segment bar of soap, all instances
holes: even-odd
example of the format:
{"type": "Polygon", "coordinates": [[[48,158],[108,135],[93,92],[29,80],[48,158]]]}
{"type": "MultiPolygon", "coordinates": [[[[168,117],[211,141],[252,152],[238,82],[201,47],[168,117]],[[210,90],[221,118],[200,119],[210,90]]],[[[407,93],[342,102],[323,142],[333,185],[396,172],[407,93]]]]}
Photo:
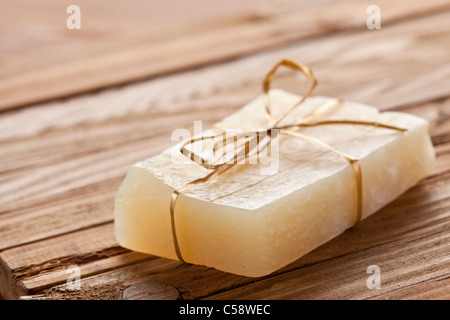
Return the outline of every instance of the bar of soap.
{"type": "MultiPolygon", "coordinates": [[[[277,173],[261,175],[261,165],[235,165],[225,173],[209,181],[190,187],[181,194],[176,206],[175,222],[179,246],[185,262],[211,267],[231,273],[252,277],[264,276],[288,264],[340,234],[354,224],[356,211],[354,174],[348,162],[332,152],[290,136],[282,136],[279,141],[279,160],[277,173]]],[[[423,119],[409,114],[394,112],[379,112],[376,108],[354,102],[346,102],[317,120],[341,119],[378,122],[408,129],[404,132],[366,126],[336,124],[318,127],[302,128],[300,132],[329,144],[338,150],[358,158],[362,167],[363,191],[362,220],[377,211],[434,170],[435,154],[428,132],[428,123],[423,119]]],[[[170,209],[171,194],[177,188],[212,171],[182,157],[172,159],[173,149],[171,148],[158,155],[135,164],[129,171],[115,198],[115,233],[118,243],[124,248],[177,260],[172,235],[170,209]]],[[[261,96],[216,125],[223,128],[266,128],[268,124],[261,96]]],[[[277,89],[270,91],[272,109],[281,114],[299,100],[299,96],[277,89]]],[[[293,122],[318,107],[336,99],[324,97],[310,97],[282,122],[293,122]]]]}

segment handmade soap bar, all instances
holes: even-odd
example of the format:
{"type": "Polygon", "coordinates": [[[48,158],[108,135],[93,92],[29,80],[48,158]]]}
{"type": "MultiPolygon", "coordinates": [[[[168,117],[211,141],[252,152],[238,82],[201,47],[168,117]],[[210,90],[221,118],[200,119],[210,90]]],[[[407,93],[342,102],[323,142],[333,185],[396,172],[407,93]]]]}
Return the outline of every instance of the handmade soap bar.
{"type": "MultiPolygon", "coordinates": [[[[218,177],[191,187],[181,193],[176,206],[175,223],[179,247],[186,262],[212,267],[227,272],[254,277],[266,275],[284,266],[338,235],[354,224],[356,210],[354,173],[349,163],[334,153],[294,137],[281,135],[279,141],[279,160],[276,173],[261,175],[261,164],[248,164],[236,165],[218,177]]],[[[435,155],[428,133],[427,121],[412,115],[394,112],[380,113],[376,108],[352,102],[346,102],[321,115],[319,120],[347,119],[359,121],[373,121],[408,129],[404,133],[379,127],[335,124],[326,126],[301,128],[299,132],[324,142],[336,149],[359,159],[362,169],[363,219],[375,212],[433,171],[435,155]]],[[[177,260],[172,232],[170,209],[171,195],[176,188],[206,175],[212,171],[180,155],[176,158],[172,148],[156,156],[138,163],[131,168],[116,197],[115,204],[115,234],[119,245],[134,250],[177,260]]],[[[259,97],[215,126],[223,128],[267,128],[267,118],[261,98],[259,97]]],[[[323,97],[311,97],[284,120],[289,122],[308,114],[320,105],[334,103],[335,99],[323,97]]],[[[271,90],[269,94],[273,109],[281,113],[297,101],[299,97],[281,90],[271,90]]]]}

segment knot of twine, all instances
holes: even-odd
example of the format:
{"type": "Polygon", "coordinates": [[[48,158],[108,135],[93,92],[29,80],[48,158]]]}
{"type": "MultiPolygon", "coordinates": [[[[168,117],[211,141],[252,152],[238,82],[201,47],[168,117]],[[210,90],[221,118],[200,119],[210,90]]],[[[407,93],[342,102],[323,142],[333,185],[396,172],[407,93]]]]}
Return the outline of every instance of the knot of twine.
{"type": "MultiPolygon", "coordinates": [[[[181,252],[177,236],[175,221],[176,204],[181,192],[195,185],[207,182],[226,172],[241,160],[246,159],[250,156],[259,156],[262,150],[270,147],[272,138],[278,134],[291,136],[299,138],[308,143],[324,148],[337,154],[349,163],[353,171],[355,186],[355,203],[356,211],[353,226],[361,220],[363,207],[362,172],[361,165],[358,159],[334,148],[328,144],[318,139],[299,133],[300,128],[328,125],[360,125],[393,130],[404,133],[407,129],[375,122],[348,120],[332,120],[314,121],[329,105],[317,106],[312,112],[291,124],[279,125],[283,120],[302,104],[312,93],[318,83],[311,70],[308,66],[285,59],[276,64],[267,74],[263,82],[263,98],[264,110],[267,117],[267,128],[262,130],[247,130],[245,134],[239,133],[230,135],[221,129],[219,134],[194,138],[186,141],[181,145],[179,150],[184,156],[206,168],[213,171],[208,174],[185,184],[173,191],[170,204],[171,226],[174,246],[177,257],[181,262],[186,262],[181,252]],[[305,75],[312,83],[308,90],[301,99],[279,116],[275,117],[271,109],[269,94],[272,79],[280,66],[288,67],[305,75]],[[187,147],[197,142],[207,140],[220,141],[211,145],[213,153],[220,152],[219,160],[224,159],[226,146],[241,141],[239,150],[231,160],[211,162],[187,147]],[[261,146],[262,137],[267,137],[265,144],[261,146]]],[[[336,99],[333,103],[337,106],[344,104],[342,99],[336,99]]]]}

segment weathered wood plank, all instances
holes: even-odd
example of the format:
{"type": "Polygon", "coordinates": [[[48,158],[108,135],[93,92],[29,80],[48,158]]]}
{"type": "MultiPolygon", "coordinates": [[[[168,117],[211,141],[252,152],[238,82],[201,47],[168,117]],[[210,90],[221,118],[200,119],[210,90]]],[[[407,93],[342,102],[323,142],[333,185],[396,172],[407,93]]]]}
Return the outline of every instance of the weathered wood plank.
{"type": "MultiPolygon", "coordinates": [[[[76,265],[80,267],[80,277],[84,278],[85,277],[107,272],[116,269],[136,264],[143,261],[155,259],[155,257],[136,252],[125,252],[127,253],[118,254],[111,257],[105,255],[104,257],[100,257],[91,262],[85,262],[76,265]]],[[[16,291],[19,295],[32,292],[37,292],[57,285],[64,284],[67,280],[69,275],[67,269],[70,265],[65,264],[59,267],[61,268],[56,268],[47,273],[43,272],[32,276],[28,276],[21,281],[20,282],[20,289],[16,291]]],[[[80,259],[78,263],[82,260],[80,259]]]]}
{"type": "MultiPolygon", "coordinates": [[[[407,287],[433,278],[450,276],[450,258],[448,254],[449,233],[437,227],[433,232],[426,236],[419,238],[415,237],[367,249],[363,252],[353,253],[274,277],[208,297],[214,299],[365,299],[370,298],[380,292],[385,295],[401,287],[407,287]],[[366,272],[367,268],[372,265],[377,265],[381,270],[381,290],[369,290],[366,281],[369,276],[366,272]]],[[[447,229],[450,225],[450,221],[443,225],[447,229]]]]}
{"type": "Polygon", "coordinates": [[[450,277],[439,277],[437,278],[428,280],[420,283],[416,285],[412,285],[408,287],[402,288],[398,290],[394,290],[388,293],[379,295],[374,297],[373,299],[381,300],[382,299],[392,299],[399,300],[403,299],[412,300],[450,300],[450,277]]]}
{"type": "MultiPolygon", "coordinates": [[[[0,168],[5,168],[0,178],[0,195],[1,210],[0,225],[1,249],[13,246],[108,221],[112,220],[112,199],[126,171],[132,163],[151,156],[173,143],[170,139],[170,130],[176,127],[191,126],[190,122],[196,118],[211,123],[230,113],[229,106],[233,109],[238,107],[236,100],[243,103],[247,97],[249,99],[256,86],[253,82],[238,93],[236,98],[233,92],[228,93],[233,98],[227,98],[227,94],[210,92],[211,98],[197,98],[187,102],[172,105],[175,110],[163,113],[163,106],[168,104],[164,101],[148,113],[134,115],[135,101],[123,105],[132,114],[113,119],[119,115],[108,115],[94,123],[89,123],[88,110],[93,103],[92,99],[98,98],[98,107],[103,112],[111,108],[108,102],[114,101],[120,94],[129,95],[134,91],[129,88],[102,95],[75,100],[62,106],[43,106],[4,116],[0,121],[7,123],[21,123],[33,125],[38,114],[53,115],[62,109],[64,113],[58,116],[62,121],[65,128],[38,128],[34,131],[37,136],[24,138],[10,138],[0,145],[0,150],[5,156],[0,159],[0,168]],[[70,122],[74,113],[82,124],[70,122]],[[16,231],[27,227],[28,233],[24,235],[16,231]],[[93,198],[85,197],[89,193],[93,198]],[[153,113],[160,113],[159,117],[153,113]]],[[[432,122],[434,144],[450,141],[448,134],[450,125],[447,120],[450,113],[448,99],[410,109],[400,108],[425,117],[432,122]]],[[[244,67],[248,59],[238,63],[232,62],[230,66],[221,66],[211,72],[204,70],[186,75],[177,85],[181,85],[195,79],[195,73],[201,78],[206,72],[208,76],[202,79],[208,84],[208,78],[219,74],[226,78],[239,67],[244,67]]],[[[11,126],[6,132],[19,135],[21,131],[11,126]]],[[[445,170],[447,162],[441,161],[439,171],[445,170]]],[[[164,86],[175,83],[162,79],[164,86]]],[[[219,77],[218,84],[225,79],[219,77]]]]}
{"type": "MultiPolygon", "coordinates": [[[[104,2],[94,2],[87,0],[78,0],[77,4],[81,10],[81,30],[67,30],[66,25],[66,20],[69,16],[65,9],[73,2],[67,1],[55,2],[51,0],[43,0],[38,3],[30,0],[12,1],[2,0],[2,18],[0,22],[0,37],[2,41],[0,47],[2,59],[8,61],[8,67],[30,67],[26,63],[32,63],[36,64],[40,61],[58,60],[70,54],[75,59],[85,56],[89,56],[89,49],[98,49],[102,47],[95,44],[103,40],[112,38],[132,43],[143,34],[160,40],[166,37],[182,36],[198,29],[228,25],[242,20],[252,15],[256,18],[271,7],[270,0],[248,0],[244,2],[237,0],[232,0],[212,5],[209,0],[174,0],[170,2],[158,0],[149,1],[143,0],[129,0],[126,5],[119,2],[114,3],[104,2]],[[33,50],[34,58],[30,57],[33,50]]],[[[10,71],[2,69],[0,73],[10,71]]]]}
{"type": "MultiPolygon", "coordinates": [[[[381,294],[387,296],[389,292],[400,287],[414,285],[430,276],[441,277],[448,274],[450,259],[446,254],[448,247],[448,235],[446,231],[450,222],[449,218],[450,190],[446,197],[447,208],[439,201],[430,202],[425,195],[429,192],[421,192],[422,204],[413,207],[414,200],[405,201],[406,194],[389,206],[363,222],[354,229],[347,232],[272,275],[261,280],[237,276],[204,267],[184,264],[166,259],[158,258],[100,274],[83,278],[81,284],[86,296],[98,286],[117,285],[125,287],[138,285],[141,290],[152,292],[151,299],[169,298],[164,291],[158,297],[152,287],[160,288],[161,283],[176,289],[179,293],[171,297],[188,299],[205,298],[228,298],[228,293],[233,298],[321,298],[321,294],[331,294],[322,298],[351,298],[356,299],[376,297],[381,294]],[[364,284],[368,276],[364,270],[371,264],[378,264],[383,272],[383,291],[369,291],[364,284]],[[344,283],[351,272],[337,273],[337,270],[359,270],[357,274],[352,275],[354,282],[358,281],[359,290],[355,291],[351,282],[344,283]],[[287,283],[297,280],[288,291],[270,289],[280,281],[285,278],[287,283]],[[260,286],[272,292],[289,296],[272,296],[267,291],[260,296],[245,296],[248,291],[252,294],[261,290],[260,286]],[[333,293],[321,289],[334,281],[342,282],[333,293]],[[320,275],[328,274],[330,280],[326,284],[316,279],[320,275]],[[406,202],[412,205],[400,211],[399,206],[406,202]],[[301,292],[293,291],[293,287],[302,288],[301,292]],[[389,270],[386,280],[384,270],[389,270]],[[234,296],[244,292],[242,297],[234,296]],[[355,269],[355,264],[359,265],[359,269],[355,269]],[[308,283],[306,287],[299,283],[308,283]],[[210,295],[221,291],[219,295],[210,295]],[[330,270],[329,274],[323,270],[330,270]]],[[[443,187],[448,185],[448,180],[437,183],[443,187]]],[[[32,284],[33,280],[26,279],[23,283],[32,284]]],[[[428,186],[426,181],[416,188],[428,186]]],[[[65,289],[63,284],[60,289],[65,289]]]]}
{"type": "MultiPolygon", "coordinates": [[[[259,94],[263,76],[272,65],[284,56],[311,65],[319,81],[316,94],[335,96],[374,105],[384,110],[395,106],[414,104],[448,96],[449,60],[447,53],[450,49],[450,29],[449,14],[444,13],[436,16],[410,21],[374,32],[366,30],[353,34],[338,34],[322,39],[304,41],[285,47],[216,65],[160,78],[63,101],[43,104],[27,109],[9,112],[0,118],[0,126],[5,129],[0,132],[0,142],[34,135],[47,131],[71,127],[82,129],[96,130],[89,125],[122,120],[125,116],[144,117],[157,116],[159,121],[164,120],[168,126],[178,113],[183,113],[185,121],[192,126],[192,119],[201,120],[196,116],[199,110],[207,108],[216,111],[228,108],[229,113],[259,94]]],[[[275,84],[300,93],[305,82],[298,81],[293,73],[281,72],[275,84]]],[[[12,144],[10,148],[18,148],[17,144],[12,144]]],[[[177,123],[166,131],[171,132],[177,123]]]]}
{"type": "MultiPolygon", "coordinates": [[[[0,266],[1,294],[8,298],[37,293],[65,282],[65,269],[71,262],[80,266],[84,285],[87,289],[104,285],[136,286],[133,292],[145,298],[145,288],[155,289],[158,293],[151,298],[198,298],[236,296],[254,297],[252,292],[240,289],[270,286],[280,280],[295,283],[303,279],[320,292],[313,297],[380,298],[408,297],[412,287],[435,288],[428,297],[442,297],[446,292],[436,283],[449,276],[437,261],[448,262],[448,237],[440,232],[448,230],[450,206],[450,99],[439,99],[448,96],[449,77],[447,50],[450,25],[447,12],[430,18],[425,18],[391,27],[385,35],[379,33],[368,39],[367,31],[301,43],[214,66],[80,97],[2,114],[0,124],[5,130],[0,133],[0,152],[5,156],[0,159],[0,251],[0,266]],[[127,169],[132,163],[157,153],[170,144],[170,131],[178,127],[191,127],[193,120],[204,119],[209,124],[230,113],[259,93],[260,81],[266,69],[260,66],[269,66],[285,54],[289,57],[306,57],[322,81],[318,92],[377,105],[382,109],[393,109],[418,114],[428,119],[438,158],[438,166],[435,173],[368,220],[273,275],[249,285],[254,279],[235,276],[199,266],[184,265],[174,261],[132,253],[117,247],[112,232],[112,198],[127,169]],[[324,292],[322,284],[312,284],[316,264],[323,270],[338,270],[340,266],[348,269],[368,263],[371,256],[382,259],[382,252],[398,253],[399,264],[417,263],[417,268],[406,268],[406,276],[401,276],[395,266],[396,256],[392,256],[392,262],[382,262],[382,271],[387,267],[386,291],[370,293],[350,290],[360,285],[358,276],[345,273],[351,280],[348,285],[337,279],[339,288],[324,292]],[[368,59],[376,59],[383,54],[383,64],[371,66],[368,59]],[[361,79],[361,71],[365,67],[374,78],[361,79]],[[417,260],[420,254],[428,254],[425,263],[417,260]],[[331,62],[325,58],[330,54],[335,57],[331,62]],[[390,54],[384,58],[384,50],[390,50],[390,54]],[[435,102],[414,103],[431,99],[435,102]],[[431,60],[423,59],[428,54],[431,60]]],[[[309,293],[294,288],[290,283],[279,295],[293,298],[310,297],[309,293]]],[[[295,91],[292,74],[282,73],[278,82],[295,91]]],[[[59,298],[68,297],[67,293],[59,292],[59,298]]]]}
{"type": "Polygon", "coordinates": [[[111,213],[113,209],[113,196],[112,191],[106,194],[103,192],[91,192],[88,198],[84,195],[67,196],[63,201],[55,201],[23,210],[18,210],[11,214],[2,216],[2,223],[0,223],[0,231],[2,240],[0,245],[0,249],[12,247],[72,231],[74,229],[70,225],[71,220],[77,224],[78,230],[111,221],[111,213]]]}
{"type": "MultiPolygon", "coordinates": [[[[366,28],[367,6],[356,1],[350,5],[346,2],[333,2],[325,0],[314,6],[310,6],[308,2],[289,1],[281,3],[276,6],[264,7],[256,6],[240,19],[228,18],[230,23],[216,25],[212,24],[211,28],[185,27],[187,32],[171,38],[170,34],[163,34],[157,39],[154,31],[147,35],[142,27],[137,39],[125,41],[129,35],[116,39],[104,41],[97,39],[83,49],[85,54],[77,57],[73,55],[73,46],[58,48],[58,59],[49,59],[49,53],[42,55],[46,58],[36,61],[36,56],[29,58],[22,56],[19,63],[5,64],[1,76],[2,84],[0,88],[0,109],[4,109],[109,86],[157,75],[172,72],[238,57],[323,33],[351,28],[362,30],[366,28]]],[[[449,9],[449,4],[444,0],[431,0],[426,3],[412,2],[404,0],[395,2],[384,0],[377,3],[383,8],[383,22],[385,26],[396,21],[449,9]]]]}
{"type": "MultiPolygon", "coordinates": [[[[84,254],[94,254],[103,250],[110,249],[124,252],[126,249],[118,249],[114,237],[112,224],[108,224],[84,230],[73,233],[47,239],[40,242],[33,243],[4,251],[0,255],[1,259],[7,263],[11,270],[17,270],[18,274],[25,268],[33,269],[33,271],[26,270],[29,273],[33,273],[36,265],[44,265],[52,262],[56,265],[60,264],[63,257],[68,263],[79,258],[82,260],[84,254]]],[[[15,278],[20,277],[20,275],[16,275],[15,278]]]]}
{"type": "MultiPolygon", "coordinates": [[[[95,294],[96,288],[109,287],[125,287],[134,284],[141,283],[146,277],[163,272],[171,272],[175,271],[179,268],[184,268],[183,264],[179,262],[160,258],[150,259],[150,260],[132,265],[116,270],[104,272],[88,278],[81,278],[81,286],[80,290],[84,298],[91,299],[95,294]]],[[[55,292],[60,293],[58,298],[63,299],[71,299],[74,293],[65,291],[65,284],[51,288],[55,292]]],[[[24,297],[27,299],[49,299],[53,299],[54,297],[51,293],[45,292],[42,294],[35,295],[31,297],[24,297]]],[[[171,299],[176,299],[180,295],[172,295],[171,299]]],[[[157,286],[160,287],[161,282],[157,282],[157,286]]]]}
{"type": "MultiPolygon", "coordinates": [[[[162,269],[159,273],[152,273],[150,277],[146,272],[140,273],[136,270],[146,270],[146,267],[119,267],[148,259],[153,261],[141,263],[154,266],[161,264],[166,265],[169,260],[142,255],[129,257],[128,253],[120,251],[113,239],[112,225],[105,225],[104,227],[94,228],[7,250],[2,253],[0,257],[8,266],[12,276],[16,281],[18,295],[34,293],[53,285],[63,283],[67,276],[64,272],[69,265],[76,264],[81,268],[84,284],[89,288],[103,281],[103,285],[113,283],[119,276],[122,285],[131,285],[150,280],[164,281],[183,292],[182,298],[198,298],[254,281],[254,279],[236,276],[199,266],[183,265],[174,261],[177,271],[162,269]],[[107,255],[108,250],[118,254],[111,258],[107,255]],[[39,254],[43,249],[46,253],[49,247],[51,252],[43,256],[39,254]],[[104,272],[113,268],[120,268],[118,271],[104,272]],[[94,252],[96,258],[92,263],[92,252],[94,252]],[[98,273],[102,274],[93,277],[89,276],[98,273]],[[95,245],[97,250],[92,250],[95,245]],[[73,243],[78,244],[74,248],[73,243]],[[99,258],[103,255],[104,259],[99,258]]],[[[414,239],[420,239],[448,227],[450,207],[450,172],[448,174],[431,177],[409,191],[375,215],[330,242],[276,273],[283,274],[312,265],[334,261],[333,259],[351,254],[363,255],[373,247],[396,246],[399,241],[414,243],[414,239]]],[[[413,246],[408,252],[416,253],[413,246]]],[[[403,244],[404,249],[409,247],[403,244]]]]}
{"type": "MultiPolygon", "coordinates": [[[[84,265],[81,274],[94,274],[99,270],[107,270],[146,259],[150,256],[135,253],[129,254],[127,250],[118,246],[114,238],[113,225],[110,223],[105,225],[91,228],[37,242],[7,250],[0,253],[0,260],[3,264],[3,276],[10,278],[15,292],[22,295],[29,290],[22,285],[22,281],[30,278],[33,286],[39,288],[42,284],[41,278],[51,272],[50,280],[56,284],[65,281],[61,279],[67,279],[67,275],[63,276],[67,268],[72,265],[84,265]]],[[[5,296],[10,297],[11,293],[2,286],[5,296]]],[[[48,278],[44,286],[48,287],[48,278]]]]}

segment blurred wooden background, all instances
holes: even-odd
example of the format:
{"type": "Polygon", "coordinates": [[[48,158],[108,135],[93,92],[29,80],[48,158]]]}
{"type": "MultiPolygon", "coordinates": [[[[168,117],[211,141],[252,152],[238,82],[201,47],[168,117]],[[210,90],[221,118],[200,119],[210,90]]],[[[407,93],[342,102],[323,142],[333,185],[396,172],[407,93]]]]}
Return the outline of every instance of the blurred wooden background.
{"type": "MultiPolygon", "coordinates": [[[[81,9],[81,30],[68,30],[66,9],[73,1],[0,0],[0,294],[7,299],[77,299],[82,298],[139,299],[450,299],[450,54],[450,3],[444,0],[414,1],[302,1],[234,0],[215,2],[205,0],[145,1],[75,1],[81,9]],[[171,145],[170,134],[176,128],[192,128],[194,119],[212,124],[260,94],[262,78],[271,66],[283,57],[309,64],[320,81],[315,94],[335,96],[376,106],[380,109],[409,112],[428,119],[438,161],[436,172],[370,218],[304,257],[267,277],[251,279],[126,250],[118,246],[113,236],[113,198],[131,164],[156,154],[171,145]],[[80,266],[82,281],[81,291],[66,291],[67,266],[80,266]],[[370,30],[366,27],[367,7],[373,3],[381,7],[381,30],[370,30]],[[381,290],[369,290],[366,285],[368,265],[379,265],[382,277],[381,290]]],[[[302,81],[289,72],[281,72],[274,84],[300,94],[302,81]]]]}

